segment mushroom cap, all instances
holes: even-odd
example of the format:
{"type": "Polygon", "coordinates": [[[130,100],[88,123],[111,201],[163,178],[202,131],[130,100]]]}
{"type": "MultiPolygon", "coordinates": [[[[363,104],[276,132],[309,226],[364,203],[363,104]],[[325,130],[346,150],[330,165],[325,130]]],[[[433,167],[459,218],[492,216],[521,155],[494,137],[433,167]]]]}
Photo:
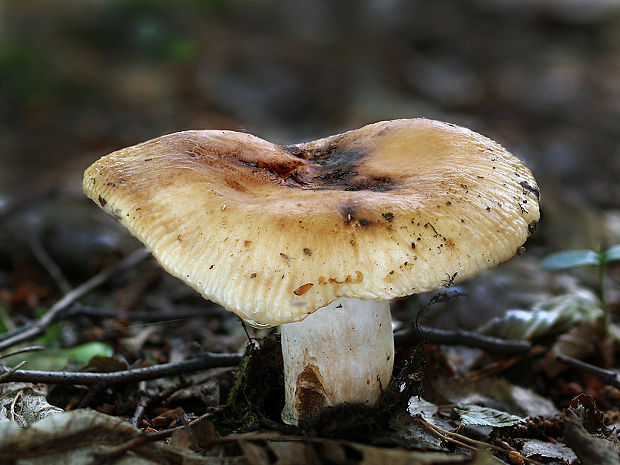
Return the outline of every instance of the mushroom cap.
{"type": "Polygon", "coordinates": [[[106,155],[87,169],[84,176],[84,190],[89,197],[118,220],[148,247],[166,270],[187,283],[206,298],[220,304],[254,326],[272,326],[300,320],[338,298],[389,299],[428,291],[475,275],[512,257],[525,241],[539,217],[539,191],[531,173],[524,164],[492,140],[462,127],[426,119],[406,119],[375,123],[356,130],[310,142],[283,147],[248,134],[221,130],[185,131],[164,136],[106,155]]]}

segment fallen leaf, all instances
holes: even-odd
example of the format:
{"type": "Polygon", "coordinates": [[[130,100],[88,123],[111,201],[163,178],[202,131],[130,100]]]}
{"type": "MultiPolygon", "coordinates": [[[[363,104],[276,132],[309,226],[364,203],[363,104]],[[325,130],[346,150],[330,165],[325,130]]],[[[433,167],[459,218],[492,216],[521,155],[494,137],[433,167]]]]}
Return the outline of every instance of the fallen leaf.
{"type": "MultiPolygon", "coordinates": [[[[95,454],[105,453],[139,435],[140,431],[121,419],[86,409],[50,415],[21,430],[14,422],[0,423],[0,463],[11,463],[15,465],[55,465],[61,463],[74,464],[91,463],[95,454]]],[[[186,465],[195,465],[225,463],[230,459],[225,457],[203,457],[190,450],[184,450],[158,443],[148,442],[132,447],[130,456],[123,456],[114,461],[115,465],[175,465],[179,463],[186,465]]]]}
{"type": "Polygon", "coordinates": [[[583,321],[593,320],[602,315],[598,300],[591,291],[584,289],[578,289],[569,294],[557,296],[536,304],[529,310],[519,309],[508,310],[501,316],[492,319],[475,330],[479,333],[511,340],[534,340],[544,336],[561,333],[573,327],[583,321]]]}
{"type": "Polygon", "coordinates": [[[31,370],[41,370],[50,371],[61,370],[66,367],[69,362],[84,364],[96,356],[112,357],[113,352],[112,348],[106,344],[99,342],[89,342],[70,348],[47,348],[41,351],[19,354],[8,357],[2,361],[8,366],[12,366],[16,365],[22,361],[27,361],[27,368],[31,370]]]}
{"type": "Polygon", "coordinates": [[[558,459],[570,463],[574,463],[577,459],[577,457],[572,449],[560,442],[555,442],[543,441],[539,439],[528,439],[524,441],[522,449],[520,451],[523,456],[536,459],[546,459],[545,463],[550,459],[558,459]]]}
{"type": "Polygon", "coordinates": [[[426,420],[433,423],[434,419],[433,417],[436,415],[438,410],[436,405],[421,398],[417,396],[412,396],[408,402],[407,410],[410,415],[420,415],[426,420]]]}
{"type": "Polygon", "coordinates": [[[557,355],[561,354],[581,360],[584,360],[595,354],[602,359],[604,364],[609,364],[613,358],[613,351],[615,344],[615,339],[610,331],[607,335],[604,326],[604,321],[602,317],[597,319],[583,321],[566,333],[561,335],[556,341],[546,355],[541,364],[541,367],[550,378],[554,378],[569,368],[567,365],[556,360],[557,355]]]}
{"type": "Polygon", "coordinates": [[[564,441],[576,454],[582,465],[620,465],[620,445],[617,439],[612,440],[589,433],[583,424],[583,420],[584,412],[582,406],[577,409],[566,409],[564,412],[565,421],[564,436],[564,441]]]}
{"type": "Polygon", "coordinates": [[[41,387],[35,387],[28,383],[8,383],[0,387],[0,423],[5,422],[14,422],[18,427],[23,428],[44,418],[51,414],[63,412],[63,410],[48,403],[46,397],[46,390],[41,387]]]}
{"type": "MultiPolygon", "coordinates": [[[[441,451],[448,451],[450,450],[446,445],[441,438],[429,431],[426,427],[422,425],[419,419],[406,412],[397,412],[392,415],[389,425],[392,431],[391,438],[399,444],[406,447],[420,450],[441,451]]],[[[452,429],[452,426],[445,424],[437,425],[435,418],[432,423],[445,429],[452,429]]]]}
{"type": "Polygon", "coordinates": [[[512,426],[517,424],[523,422],[523,418],[498,410],[473,404],[457,404],[452,410],[452,414],[458,418],[462,425],[475,425],[497,427],[501,427],[512,426]]]}
{"type": "Polygon", "coordinates": [[[433,386],[442,397],[455,404],[474,404],[507,412],[521,417],[534,416],[554,416],[560,412],[552,402],[529,389],[514,385],[502,378],[487,378],[477,381],[462,381],[439,376],[433,383],[433,386]]]}

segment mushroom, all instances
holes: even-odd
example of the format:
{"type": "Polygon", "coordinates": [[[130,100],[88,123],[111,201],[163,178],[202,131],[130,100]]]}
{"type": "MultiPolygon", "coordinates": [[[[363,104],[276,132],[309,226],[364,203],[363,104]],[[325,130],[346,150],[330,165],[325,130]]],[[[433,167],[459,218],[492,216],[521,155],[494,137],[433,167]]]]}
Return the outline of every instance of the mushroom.
{"type": "Polygon", "coordinates": [[[539,192],[532,174],[518,159],[492,140],[459,126],[421,118],[386,121],[311,142],[287,146],[276,145],[249,134],[222,130],[186,131],[164,136],[106,155],[86,170],[83,187],[87,195],[126,227],[149,248],[164,268],[212,301],[221,304],[255,327],[280,326],[284,362],[286,403],[282,420],[292,424],[326,406],[355,402],[374,405],[391,377],[394,355],[389,300],[435,289],[452,280],[458,283],[512,257],[527,238],[539,217],[539,192]]]}

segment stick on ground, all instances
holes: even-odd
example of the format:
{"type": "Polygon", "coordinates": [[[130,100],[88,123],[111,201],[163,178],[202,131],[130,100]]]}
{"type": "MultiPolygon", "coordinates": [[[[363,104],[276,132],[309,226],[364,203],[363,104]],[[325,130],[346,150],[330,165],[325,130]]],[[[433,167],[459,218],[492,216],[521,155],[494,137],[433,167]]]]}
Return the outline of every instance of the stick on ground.
{"type": "Polygon", "coordinates": [[[174,376],[211,368],[224,367],[229,367],[237,365],[241,359],[241,354],[228,354],[206,353],[198,357],[183,361],[106,373],[58,372],[23,370],[14,371],[0,364],[0,382],[25,382],[55,384],[86,385],[94,385],[107,386],[134,383],[145,380],[174,376]]]}
{"type": "Polygon", "coordinates": [[[20,328],[0,336],[0,351],[25,341],[31,340],[43,333],[48,326],[54,321],[58,313],[62,311],[77,299],[103,283],[121,271],[135,265],[151,255],[147,249],[139,249],[117,262],[101,271],[79,286],[67,293],[55,304],[51,307],[45,315],[34,324],[20,328]]]}
{"type": "Polygon", "coordinates": [[[400,346],[416,344],[425,341],[435,344],[456,345],[462,345],[484,349],[500,355],[525,355],[529,353],[532,347],[530,343],[526,341],[514,341],[497,338],[462,330],[449,330],[419,326],[414,326],[405,330],[397,331],[394,336],[395,345],[400,346]]]}
{"type": "Polygon", "coordinates": [[[38,261],[46,270],[63,293],[67,293],[71,291],[72,287],[64,275],[61,269],[49,254],[41,242],[41,239],[33,234],[31,234],[29,238],[29,245],[34,256],[38,261]]]}
{"type": "Polygon", "coordinates": [[[570,366],[594,375],[602,379],[605,383],[618,389],[620,389],[620,373],[611,370],[607,370],[580,360],[559,353],[556,357],[557,360],[570,366]]]}

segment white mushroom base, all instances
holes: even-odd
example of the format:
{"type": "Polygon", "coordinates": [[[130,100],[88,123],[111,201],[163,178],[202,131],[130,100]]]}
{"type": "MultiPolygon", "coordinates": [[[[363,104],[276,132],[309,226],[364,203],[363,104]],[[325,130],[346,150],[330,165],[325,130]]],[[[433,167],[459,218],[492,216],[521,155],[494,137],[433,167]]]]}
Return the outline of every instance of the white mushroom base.
{"type": "Polygon", "coordinates": [[[296,425],[301,417],[315,413],[323,407],[349,403],[361,403],[371,406],[376,404],[383,388],[387,387],[392,373],[394,354],[394,347],[389,305],[389,301],[367,301],[350,298],[341,298],[318,310],[300,322],[285,324],[280,326],[284,368],[285,402],[282,418],[285,423],[296,425]]]}

